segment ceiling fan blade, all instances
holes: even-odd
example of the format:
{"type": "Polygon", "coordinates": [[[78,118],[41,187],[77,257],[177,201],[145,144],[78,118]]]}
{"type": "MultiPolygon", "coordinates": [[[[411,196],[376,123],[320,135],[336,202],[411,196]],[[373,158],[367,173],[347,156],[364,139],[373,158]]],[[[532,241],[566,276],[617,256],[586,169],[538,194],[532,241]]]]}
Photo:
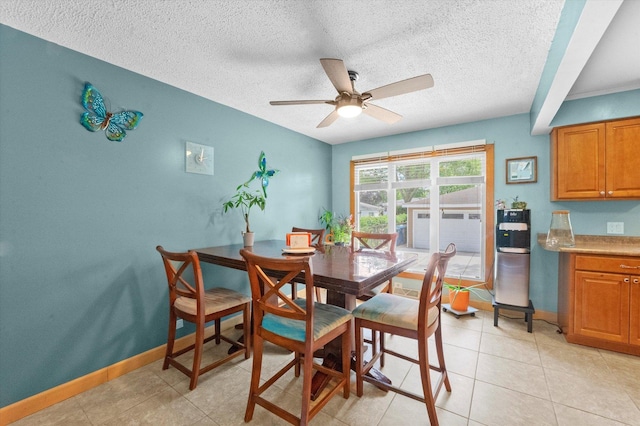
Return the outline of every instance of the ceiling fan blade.
{"type": "Polygon", "coordinates": [[[396,113],[376,105],[371,104],[367,103],[363,111],[365,113],[372,117],[385,122],[391,124],[395,123],[402,119],[402,116],[396,113]]]}
{"type": "Polygon", "coordinates": [[[363,93],[363,98],[367,95],[371,95],[371,99],[376,100],[422,90],[433,87],[434,83],[432,76],[429,73],[386,85],[363,93]]]}
{"type": "Polygon", "coordinates": [[[320,61],[327,75],[338,92],[339,93],[347,92],[351,94],[353,90],[351,81],[347,70],[342,60],[327,58],[322,58],[320,61]]]}
{"type": "Polygon", "coordinates": [[[290,101],[269,101],[270,105],[295,105],[316,104],[328,104],[335,105],[335,101],[333,100],[292,100],[290,101]]]}
{"type": "Polygon", "coordinates": [[[323,121],[318,124],[317,128],[320,128],[327,127],[337,120],[339,117],[339,113],[338,115],[337,110],[335,110],[329,114],[323,121]]]}

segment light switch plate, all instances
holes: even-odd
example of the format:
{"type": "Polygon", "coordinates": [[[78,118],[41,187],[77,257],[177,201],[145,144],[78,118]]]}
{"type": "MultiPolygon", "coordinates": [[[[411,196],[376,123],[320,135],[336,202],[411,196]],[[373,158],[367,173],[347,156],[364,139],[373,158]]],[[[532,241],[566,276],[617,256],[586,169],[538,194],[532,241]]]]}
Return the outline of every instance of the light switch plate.
{"type": "Polygon", "coordinates": [[[624,234],[624,222],[607,222],[607,234],[624,234]]]}

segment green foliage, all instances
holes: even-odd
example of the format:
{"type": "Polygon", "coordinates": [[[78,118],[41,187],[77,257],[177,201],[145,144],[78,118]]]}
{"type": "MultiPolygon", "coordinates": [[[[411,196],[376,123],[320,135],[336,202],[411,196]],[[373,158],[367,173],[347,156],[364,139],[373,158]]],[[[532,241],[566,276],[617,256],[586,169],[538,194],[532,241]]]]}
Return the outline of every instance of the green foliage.
{"type": "Polygon", "coordinates": [[[251,232],[250,228],[249,217],[251,209],[255,206],[259,207],[263,212],[266,205],[266,200],[263,194],[259,189],[252,192],[249,191],[248,183],[239,185],[236,189],[236,194],[231,197],[231,199],[223,203],[224,212],[227,213],[228,210],[233,209],[239,209],[241,212],[245,221],[246,227],[246,232],[251,232]]]}
{"type": "MultiPolygon", "coordinates": [[[[424,163],[417,164],[398,165],[396,169],[396,180],[405,182],[422,180],[430,178],[430,164],[424,163]]],[[[406,204],[415,198],[424,198],[427,191],[426,189],[419,187],[414,187],[410,188],[402,188],[397,190],[396,198],[405,202],[406,204]]]]}
{"type": "MultiPolygon", "coordinates": [[[[388,231],[388,218],[387,214],[382,216],[369,216],[361,217],[359,224],[360,224],[359,229],[361,232],[378,233],[396,232],[394,231],[396,230],[388,231]]],[[[396,225],[406,225],[407,221],[407,213],[396,214],[396,225]]]]}
{"type": "Polygon", "coordinates": [[[482,164],[481,160],[477,158],[466,159],[451,161],[447,161],[440,163],[440,177],[463,176],[481,176],[482,172],[482,164]]]}
{"type": "Polygon", "coordinates": [[[374,233],[387,233],[387,228],[388,218],[385,214],[384,216],[369,216],[361,217],[359,223],[359,229],[361,232],[374,233]]]}
{"type": "Polygon", "coordinates": [[[325,208],[321,214],[318,219],[320,222],[325,228],[328,233],[332,232],[332,228],[334,225],[334,216],[332,211],[328,210],[325,208]]]}
{"type": "Polygon", "coordinates": [[[466,286],[462,286],[462,280],[460,277],[457,284],[452,284],[445,281],[443,284],[443,287],[448,289],[451,292],[471,292],[475,295],[484,300],[488,300],[482,292],[478,291],[477,287],[483,287],[488,290],[487,285],[486,287],[486,282],[482,282],[474,285],[466,286]]]}
{"type": "Polygon", "coordinates": [[[320,221],[328,232],[328,233],[333,235],[333,242],[348,243],[351,238],[351,233],[354,228],[353,219],[351,215],[347,216],[338,216],[326,209],[324,209],[319,218],[320,221]]]}

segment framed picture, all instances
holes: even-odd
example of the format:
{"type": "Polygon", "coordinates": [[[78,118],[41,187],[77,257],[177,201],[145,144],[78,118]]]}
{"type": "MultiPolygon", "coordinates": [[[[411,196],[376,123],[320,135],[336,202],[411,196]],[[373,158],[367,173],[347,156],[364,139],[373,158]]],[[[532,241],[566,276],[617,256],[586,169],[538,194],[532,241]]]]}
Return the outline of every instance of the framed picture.
{"type": "Polygon", "coordinates": [[[527,183],[533,183],[537,182],[537,156],[532,157],[527,157],[506,159],[506,184],[527,183]]]}

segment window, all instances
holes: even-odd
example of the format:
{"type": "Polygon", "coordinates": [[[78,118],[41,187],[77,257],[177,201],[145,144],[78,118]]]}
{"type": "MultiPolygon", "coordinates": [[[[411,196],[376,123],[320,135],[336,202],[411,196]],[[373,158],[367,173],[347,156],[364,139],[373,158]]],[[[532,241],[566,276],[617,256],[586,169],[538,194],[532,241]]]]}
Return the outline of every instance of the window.
{"type": "Polygon", "coordinates": [[[414,264],[411,272],[423,274],[431,252],[435,250],[443,251],[450,242],[456,243],[458,253],[449,264],[448,275],[470,280],[483,281],[487,275],[486,253],[492,253],[493,231],[492,203],[493,195],[493,146],[475,142],[464,147],[427,149],[408,153],[387,153],[368,158],[353,160],[353,201],[356,230],[379,233],[398,232],[397,250],[416,252],[420,260],[414,264]]]}
{"type": "Polygon", "coordinates": [[[464,218],[464,214],[462,213],[443,213],[442,216],[443,219],[456,219],[463,220],[464,218]]]}

